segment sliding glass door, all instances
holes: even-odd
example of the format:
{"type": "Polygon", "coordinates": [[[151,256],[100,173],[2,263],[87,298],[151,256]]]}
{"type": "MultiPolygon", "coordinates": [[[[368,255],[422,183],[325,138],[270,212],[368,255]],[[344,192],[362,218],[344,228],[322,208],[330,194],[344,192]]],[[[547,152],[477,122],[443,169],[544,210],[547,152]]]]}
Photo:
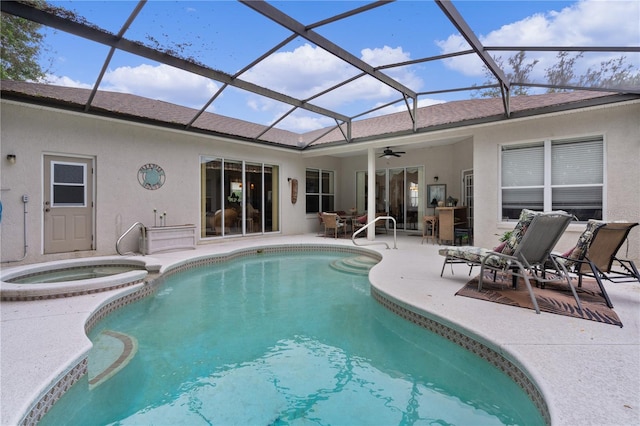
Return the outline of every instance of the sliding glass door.
{"type": "Polygon", "coordinates": [[[207,237],[250,234],[277,231],[279,230],[279,212],[278,208],[279,196],[278,188],[279,172],[278,166],[206,157],[201,157],[201,237],[207,237]]]}
{"type": "MultiPolygon", "coordinates": [[[[420,219],[424,214],[424,197],[423,192],[424,170],[421,166],[387,169],[380,169],[376,171],[375,188],[375,197],[376,213],[383,213],[394,218],[398,230],[417,230],[422,228],[420,219]]],[[[367,177],[367,171],[358,171],[356,175],[356,207],[359,212],[366,211],[368,198],[367,177]]]]}

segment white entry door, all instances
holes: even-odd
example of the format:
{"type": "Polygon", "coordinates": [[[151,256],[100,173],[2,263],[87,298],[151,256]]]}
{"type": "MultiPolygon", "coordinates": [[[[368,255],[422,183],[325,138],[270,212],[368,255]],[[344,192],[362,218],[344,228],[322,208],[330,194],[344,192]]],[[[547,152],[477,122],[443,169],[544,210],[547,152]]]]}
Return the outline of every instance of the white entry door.
{"type": "Polygon", "coordinates": [[[94,249],[93,238],[93,159],[46,155],[44,161],[44,254],[90,250],[94,249]]]}

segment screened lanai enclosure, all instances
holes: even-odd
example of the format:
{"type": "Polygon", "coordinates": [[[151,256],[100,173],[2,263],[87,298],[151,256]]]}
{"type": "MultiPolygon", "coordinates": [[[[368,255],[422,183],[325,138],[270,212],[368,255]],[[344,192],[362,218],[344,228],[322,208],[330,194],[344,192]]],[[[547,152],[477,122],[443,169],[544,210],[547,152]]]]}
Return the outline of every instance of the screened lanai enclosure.
{"type": "MultiPolygon", "coordinates": [[[[569,211],[581,221],[611,217],[613,178],[625,169],[616,165],[626,157],[623,146],[631,143],[625,134],[610,139],[611,129],[601,126],[583,134],[557,122],[557,130],[540,126],[524,139],[507,129],[512,123],[635,102],[640,98],[640,4],[636,1],[282,1],[0,1],[3,16],[37,23],[46,43],[40,59],[46,74],[39,82],[2,81],[2,101],[53,109],[74,116],[152,127],[160,132],[130,139],[126,133],[121,146],[132,150],[129,159],[157,165],[161,153],[176,150],[161,161],[183,180],[181,186],[146,195],[149,203],[176,206],[175,198],[184,200],[170,217],[199,227],[199,239],[278,232],[309,232],[316,229],[318,212],[333,211],[384,213],[394,218],[399,231],[421,231],[424,215],[435,215],[441,203],[467,207],[468,227],[473,229],[477,211],[495,221],[515,221],[523,208],[569,211]],[[299,183],[299,204],[293,203],[292,182],[299,183]],[[450,147],[446,154],[432,155],[441,145],[450,147]],[[481,155],[485,175],[476,179],[481,155]],[[485,134],[490,124],[496,129],[492,136],[485,134]],[[612,142],[621,151],[611,156],[612,142]]],[[[91,166],[122,163],[97,149],[114,142],[109,129],[100,141],[79,138],[73,150],[67,144],[49,153],[51,144],[38,140],[45,155],[65,153],[65,161],[89,156],[91,166]]],[[[77,120],[69,119],[64,130],[76,136],[77,120]]],[[[101,173],[100,178],[110,183],[122,177],[101,173]]],[[[86,229],[96,228],[92,215],[88,212],[86,229]]],[[[142,217],[156,205],[135,212],[142,217]]],[[[104,215],[122,215],[117,210],[104,215]]]]}
{"type": "Polygon", "coordinates": [[[511,117],[511,100],[514,95],[562,91],[594,90],[622,94],[640,94],[640,42],[633,30],[596,38],[584,37],[580,28],[558,21],[545,26],[553,17],[583,14],[592,18],[580,25],[601,27],[609,14],[623,16],[631,29],[640,19],[637,2],[441,1],[219,1],[140,1],[2,1],[2,12],[40,23],[54,53],[48,76],[52,83],[93,89],[83,101],[85,111],[89,113],[97,90],[113,90],[164,100],[196,110],[179,121],[179,127],[200,132],[204,110],[256,124],[240,128],[221,128],[217,131],[259,143],[277,144],[301,151],[325,144],[347,144],[393,131],[382,128],[363,137],[353,133],[354,121],[402,110],[412,125],[404,131],[417,132],[423,125],[417,117],[417,107],[434,103],[488,96],[501,98],[503,119],[511,117]],[[149,86],[130,75],[131,84],[118,83],[116,74],[130,70],[172,81],[162,92],[149,92],[149,86]],[[195,96],[180,96],[180,92],[188,94],[192,88],[207,88],[195,96]],[[276,66],[286,61],[287,68],[276,66]]]}

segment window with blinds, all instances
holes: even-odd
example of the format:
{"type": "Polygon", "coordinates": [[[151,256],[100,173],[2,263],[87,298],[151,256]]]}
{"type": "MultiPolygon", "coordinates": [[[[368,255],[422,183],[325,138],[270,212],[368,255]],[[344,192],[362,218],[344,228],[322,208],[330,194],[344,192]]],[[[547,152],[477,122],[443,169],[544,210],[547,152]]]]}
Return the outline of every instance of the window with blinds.
{"type": "Polygon", "coordinates": [[[502,215],[503,219],[518,219],[521,209],[526,208],[536,210],[563,210],[575,215],[581,222],[590,219],[602,219],[604,178],[604,147],[602,135],[597,137],[563,140],[550,140],[531,144],[503,146],[501,152],[501,189],[502,215]]]}

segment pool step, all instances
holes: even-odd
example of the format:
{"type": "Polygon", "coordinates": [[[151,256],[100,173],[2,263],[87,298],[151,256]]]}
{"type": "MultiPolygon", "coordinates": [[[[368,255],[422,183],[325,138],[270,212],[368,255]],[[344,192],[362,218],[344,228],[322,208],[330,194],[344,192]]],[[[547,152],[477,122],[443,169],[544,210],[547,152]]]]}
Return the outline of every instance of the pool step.
{"type": "Polygon", "coordinates": [[[336,260],[331,262],[330,266],[335,269],[344,272],[356,274],[366,275],[373,266],[378,263],[378,261],[368,256],[355,256],[336,260]]]}
{"type": "Polygon", "coordinates": [[[110,330],[103,330],[97,337],[89,354],[88,372],[89,384],[90,390],[105,382],[116,374],[121,370],[132,360],[136,353],[138,348],[137,338],[123,333],[110,330]]]}

